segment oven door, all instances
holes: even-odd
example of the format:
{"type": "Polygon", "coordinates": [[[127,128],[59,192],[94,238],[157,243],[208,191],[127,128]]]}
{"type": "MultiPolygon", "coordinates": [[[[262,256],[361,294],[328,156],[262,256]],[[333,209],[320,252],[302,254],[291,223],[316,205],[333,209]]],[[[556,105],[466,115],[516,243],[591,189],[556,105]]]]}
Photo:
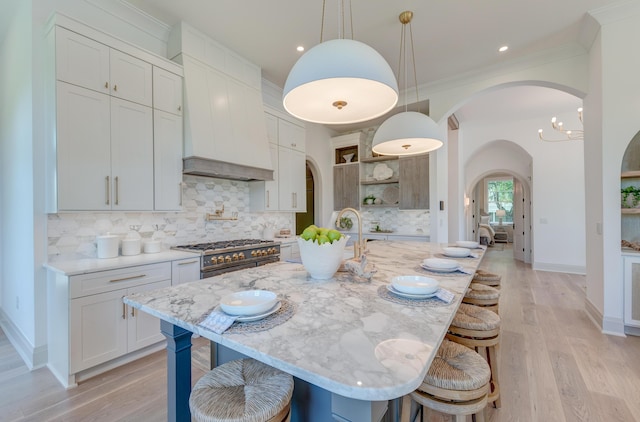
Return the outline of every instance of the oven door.
{"type": "Polygon", "coordinates": [[[239,270],[247,268],[256,268],[256,262],[248,262],[246,263],[240,263],[236,265],[225,267],[226,268],[210,269],[205,271],[201,271],[200,279],[202,279],[211,277],[222,274],[239,270]]]}

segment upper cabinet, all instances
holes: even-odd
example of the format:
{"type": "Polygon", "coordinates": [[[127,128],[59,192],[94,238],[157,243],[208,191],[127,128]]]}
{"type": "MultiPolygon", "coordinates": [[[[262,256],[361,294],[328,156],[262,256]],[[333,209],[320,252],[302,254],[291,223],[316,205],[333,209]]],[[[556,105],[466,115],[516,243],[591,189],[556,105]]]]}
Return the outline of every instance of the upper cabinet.
{"type": "Polygon", "coordinates": [[[155,66],[153,68],[153,108],[159,110],[176,115],[182,116],[183,110],[183,77],[155,66]]]}
{"type": "Polygon", "coordinates": [[[421,155],[402,157],[399,158],[399,209],[429,209],[429,154],[421,154],[421,155]]]}
{"type": "Polygon", "coordinates": [[[47,152],[49,189],[48,207],[50,212],[71,211],[133,210],[138,211],[181,210],[182,154],[182,78],[179,66],[100,33],[88,29],[98,40],[81,35],[82,25],[73,21],[68,21],[73,30],[57,25],[50,31],[48,40],[52,48],[52,66],[54,83],[49,82],[52,108],[47,118],[55,137],[47,152]],[[170,71],[161,67],[165,63],[170,71]],[[114,46],[106,43],[113,40],[114,46]]]}

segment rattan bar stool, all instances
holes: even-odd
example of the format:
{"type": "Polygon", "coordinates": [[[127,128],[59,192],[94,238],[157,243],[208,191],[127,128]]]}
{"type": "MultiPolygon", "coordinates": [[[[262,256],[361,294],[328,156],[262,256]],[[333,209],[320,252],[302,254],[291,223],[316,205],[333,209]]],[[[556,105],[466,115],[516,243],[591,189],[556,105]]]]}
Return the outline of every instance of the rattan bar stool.
{"type": "Polygon", "coordinates": [[[492,273],[488,271],[481,269],[477,269],[474,275],[472,282],[476,283],[480,283],[486,285],[499,289],[501,284],[501,276],[498,274],[492,273]]]}
{"type": "Polygon", "coordinates": [[[484,422],[484,410],[487,404],[487,395],[489,391],[490,369],[487,363],[479,354],[468,348],[456,343],[444,339],[421,385],[414,391],[403,397],[402,406],[401,422],[406,422],[410,421],[412,401],[418,403],[425,417],[425,408],[454,416],[457,422],[466,421],[466,415],[476,415],[476,422],[484,422]]]}
{"type": "Polygon", "coordinates": [[[463,303],[475,305],[499,314],[499,306],[500,290],[496,289],[496,288],[479,283],[474,283],[472,282],[462,300],[463,303]]]}
{"type": "Polygon", "coordinates": [[[189,400],[189,404],[193,420],[200,422],[281,422],[290,420],[290,407],[294,383],[292,376],[288,374],[250,358],[231,361],[213,369],[200,378],[192,390],[189,400]]]}
{"type": "Polygon", "coordinates": [[[448,330],[446,338],[450,340],[468,347],[479,353],[488,363],[491,370],[491,390],[488,397],[488,402],[493,404],[496,408],[501,408],[499,381],[499,368],[497,356],[498,352],[500,337],[500,318],[496,313],[480,307],[473,305],[462,303],[459,308],[448,330]]]}

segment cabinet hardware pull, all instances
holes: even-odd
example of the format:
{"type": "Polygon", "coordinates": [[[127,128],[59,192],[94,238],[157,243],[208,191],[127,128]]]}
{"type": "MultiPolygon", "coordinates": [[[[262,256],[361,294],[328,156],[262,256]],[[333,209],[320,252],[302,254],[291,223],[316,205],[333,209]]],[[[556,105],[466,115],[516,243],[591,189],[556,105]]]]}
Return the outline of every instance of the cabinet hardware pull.
{"type": "Polygon", "coordinates": [[[182,206],[183,204],[183,184],[181,181],[179,184],[179,193],[180,197],[179,206],[182,206]]]}
{"type": "Polygon", "coordinates": [[[181,105],[178,105],[177,110],[179,111],[183,110],[182,109],[181,105]]]}
{"type": "Polygon", "coordinates": [[[106,193],[105,204],[108,205],[109,205],[110,201],[110,187],[109,176],[106,176],[105,179],[106,189],[106,193]]]}
{"type": "Polygon", "coordinates": [[[137,308],[131,307],[131,317],[135,317],[135,309],[137,308]]]}
{"type": "Polygon", "coordinates": [[[191,260],[193,261],[183,262],[178,263],[179,266],[192,264],[195,263],[200,262],[197,260],[191,260]]]}
{"type": "Polygon", "coordinates": [[[295,193],[292,192],[292,208],[295,208],[295,193]]]}
{"type": "Polygon", "coordinates": [[[117,92],[117,84],[114,84],[114,91],[117,92]]]}
{"type": "Polygon", "coordinates": [[[117,175],[115,178],[115,205],[119,205],[119,178],[117,175]]]}
{"type": "Polygon", "coordinates": [[[104,86],[107,90],[109,88],[109,84],[107,80],[107,83],[106,81],[104,86]]]}
{"type": "Polygon", "coordinates": [[[133,276],[110,280],[110,282],[118,282],[128,280],[137,279],[146,277],[146,274],[139,274],[141,275],[137,275],[133,276]]]}
{"type": "Polygon", "coordinates": [[[267,203],[266,206],[268,208],[270,208],[270,191],[268,190],[267,189],[266,194],[267,203]]]}
{"type": "MultiPolygon", "coordinates": [[[[123,301],[122,315],[122,319],[126,319],[126,306],[127,306],[123,301]]],[[[122,299],[124,299],[124,296],[122,296],[122,299]]]]}

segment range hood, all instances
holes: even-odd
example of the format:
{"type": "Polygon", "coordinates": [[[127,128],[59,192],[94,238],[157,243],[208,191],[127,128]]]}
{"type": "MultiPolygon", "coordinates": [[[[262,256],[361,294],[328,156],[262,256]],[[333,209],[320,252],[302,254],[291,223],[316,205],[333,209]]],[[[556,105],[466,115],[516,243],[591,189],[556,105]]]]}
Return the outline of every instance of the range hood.
{"type": "Polygon", "coordinates": [[[174,50],[170,52],[170,57],[183,65],[184,75],[184,132],[183,173],[202,176],[246,181],[261,180],[265,181],[274,180],[261,89],[261,72],[259,67],[250,63],[187,25],[183,23],[174,29],[170,44],[174,50]],[[206,53],[216,50],[217,55],[206,53]]]}

